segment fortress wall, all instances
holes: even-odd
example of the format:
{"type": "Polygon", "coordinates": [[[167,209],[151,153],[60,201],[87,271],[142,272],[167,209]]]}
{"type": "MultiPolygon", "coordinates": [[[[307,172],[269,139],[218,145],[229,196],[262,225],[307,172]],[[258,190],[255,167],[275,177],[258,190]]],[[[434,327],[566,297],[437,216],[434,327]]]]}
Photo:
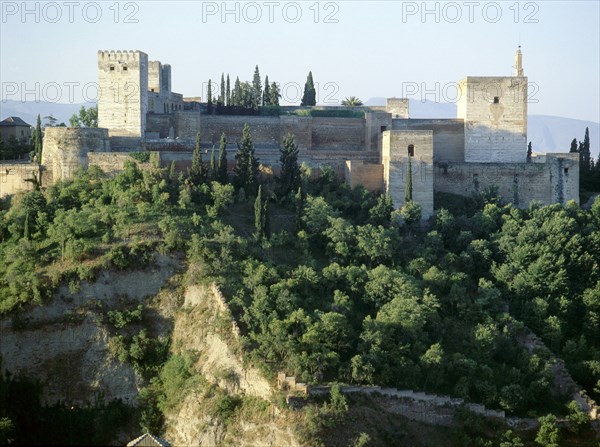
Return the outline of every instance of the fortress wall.
{"type": "Polygon", "coordinates": [[[20,192],[27,191],[32,191],[34,188],[34,183],[28,180],[36,178],[39,172],[38,164],[26,162],[27,163],[0,163],[0,198],[20,192]]]}
{"type": "Polygon", "coordinates": [[[80,167],[87,168],[88,164],[88,154],[92,152],[110,152],[111,146],[108,134],[108,129],[100,128],[80,128],[48,127],[45,131],[42,154],[42,163],[48,169],[52,171],[53,182],[63,179],[70,179],[80,167]]]}
{"type": "Polygon", "coordinates": [[[157,114],[149,113],[147,116],[147,132],[154,132],[159,134],[159,138],[167,138],[169,134],[171,128],[175,129],[175,119],[172,115],[168,114],[157,114]]]}
{"type": "MultiPolygon", "coordinates": [[[[520,207],[527,207],[533,200],[545,205],[555,203],[563,204],[570,200],[574,200],[579,203],[578,191],[579,171],[577,162],[566,154],[559,154],[567,157],[553,157],[545,163],[450,163],[436,164],[434,185],[435,191],[455,194],[468,197],[481,192],[490,187],[498,187],[498,192],[505,201],[520,207]]],[[[443,204],[436,203],[437,208],[443,207],[443,204]]]]}
{"type": "MultiPolygon", "coordinates": [[[[245,123],[249,125],[252,138],[255,147],[265,147],[278,148],[281,140],[280,117],[252,116],[246,116],[202,115],[200,119],[200,129],[203,146],[210,148],[214,144],[218,146],[222,132],[225,132],[230,149],[234,151],[236,147],[235,143],[241,140],[243,128],[245,123]]],[[[191,136],[185,135],[186,139],[191,136]]],[[[182,136],[178,132],[177,136],[182,136]]]]}
{"type": "Polygon", "coordinates": [[[312,143],[311,148],[313,151],[324,150],[332,150],[339,149],[349,151],[364,151],[366,147],[365,137],[365,120],[361,118],[332,118],[312,117],[312,143]]]}
{"type": "Polygon", "coordinates": [[[282,139],[289,133],[295,134],[295,141],[301,153],[311,148],[312,140],[312,119],[309,117],[305,117],[289,115],[290,116],[282,115],[280,118],[280,134],[282,139]]]}
{"type": "MultiPolygon", "coordinates": [[[[184,139],[191,139],[195,141],[196,135],[198,131],[202,131],[201,126],[201,116],[199,112],[195,111],[179,111],[174,113],[174,137],[184,139]]],[[[203,140],[205,139],[203,135],[203,140]]]]}
{"type": "Polygon", "coordinates": [[[123,171],[126,161],[135,162],[142,169],[146,169],[150,168],[152,164],[150,162],[146,163],[140,163],[132,157],[130,152],[112,152],[108,153],[88,153],[88,160],[89,166],[97,166],[105,173],[109,175],[115,175],[123,171]]]}
{"type": "Polygon", "coordinates": [[[438,162],[443,161],[464,162],[464,121],[459,119],[393,119],[391,130],[433,130],[434,161],[438,162]]]}
{"type": "Polygon", "coordinates": [[[367,164],[362,161],[355,161],[349,160],[346,161],[345,174],[345,181],[351,188],[355,188],[359,184],[364,186],[368,190],[374,192],[379,192],[383,190],[383,164],[367,164]]]}
{"type": "Polygon", "coordinates": [[[378,151],[381,146],[381,136],[383,131],[390,130],[392,129],[392,115],[384,111],[378,112],[365,113],[366,139],[367,150],[374,151],[378,151]]]}

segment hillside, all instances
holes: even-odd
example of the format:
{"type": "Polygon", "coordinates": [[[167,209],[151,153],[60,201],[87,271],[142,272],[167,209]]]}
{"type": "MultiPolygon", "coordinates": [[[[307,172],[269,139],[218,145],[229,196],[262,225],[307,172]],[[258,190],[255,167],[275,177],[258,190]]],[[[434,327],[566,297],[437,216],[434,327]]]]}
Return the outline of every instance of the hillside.
{"type": "Polygon", "coordinates": [[[498,447],[509,427],[529,446],[540,432],[556,432],[565,445],[591,445],[595,436],[588,417],[597,415],[591,398],[599,398],[598,302],[600,271],[594,260],[600,258],[600,198],[588,211],[571,204],[517,210],[489,192],[468,199],[445,195],[435,200],[444,206],[430,222],[421,226],[419,205],[412,202],[393,212],[388,196],[376,196],[359,187],[351,190],[327,170],[316,180],[305,167],[297,179],[301,192],[286,193],[284,182],[263,182],[259,202],[253,189],[241,193],[228,181],[204,181],[201,176],[180,174],[132,160],[112,179],[93,166],[71,180],[2,201],[0,212],[0,251],[6,262],[0,265],[0,311],[3,328],[0,435],[21,443],[52,442],[80,444],[85,433],[96,433],[92,443],[118,442],[146,431],[165,436],[179,444],[212,445],[394,445],[398,438],[417,445],[461,445],[481,443],[498,447]],[[323,393],[277,389],[280,372],[323,393]],[[352,390],[372,390],[377,385],[380,391],[354,394],[352,390]]]}

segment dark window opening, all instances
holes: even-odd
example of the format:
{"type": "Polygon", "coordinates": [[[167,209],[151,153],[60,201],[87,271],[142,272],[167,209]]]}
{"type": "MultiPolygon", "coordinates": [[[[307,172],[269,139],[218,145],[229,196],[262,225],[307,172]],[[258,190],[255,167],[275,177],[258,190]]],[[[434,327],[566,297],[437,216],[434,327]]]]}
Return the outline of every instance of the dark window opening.
{"type": "Polygon", "coordinates": [[[153,87],[151,90],[151,92],[154,92],[155,91],[153,87]]]}
{"type": "Polygon", "coordinates": [[[499,102],[499,98],[500,97],[496,96],[494,98],[494,104],[498,104],[499,102]]]}
{"type": "Polygon", "coordinates": [[[115,67],[114,66],[110,66],[110,71],[114,71],[115,69],[115,67]]]}
{"type": "Polygon", "coordinates": [[[408,146],[408,155],[411,157],[415,156],[414,155],[414,144],[413,146],[412,144],[408,146]]]}
{"type": "Polygon", "coordinates": [[[387,130],[387,126],[381,126],[380,130],[382,133],[386,131],[387,130]]]}
{"type": "Polygon", "coordinates": [[[564,168],[564,174],[566,174],[567,176],[569,169],[568,168],[564,168]]]}
{"type": "Polygon", "coordinates": [[[128,70],[127,66],[123,66],[123,71],[127,71],[128,70]]]}
{"type": "Polygon", "coordinates": [[[443,174],[446,175],[447,175],[448,171],[448,167],[446,166],[444,166],[443,169],[443,174]]]}

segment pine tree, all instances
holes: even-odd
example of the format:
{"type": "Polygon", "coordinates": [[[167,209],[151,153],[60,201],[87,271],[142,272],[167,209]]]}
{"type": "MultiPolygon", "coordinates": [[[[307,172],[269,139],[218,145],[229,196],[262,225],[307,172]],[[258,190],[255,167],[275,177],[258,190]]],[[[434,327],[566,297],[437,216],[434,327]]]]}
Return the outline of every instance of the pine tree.
{"type": "Polygon", "coordinates": [[[528,144],[527,153],[527,160],[528,162],[531,161],[532,155],[532,144],[531,140],[528,144]]]}
{"type": "Polygon", "coordinates": [[[260,185],[258,189],[258,193],[254,203],[255,217],[255,235],[258,239],[262,239],[264,236],[264,225],[265,221],[264,216],[264,208],[262,196],[262,185],[260,185]]]}
{"type": "Polygon", "coordinates": [[[207,95],[207,108],[208,114],[212,114],[213,105],[212,98],[212,86],[210,78],[208,82],[207,95]]]}
{"type": "Polygon", "coordinates": [[[270,100],[270,86],[268,78],[268,74],[266,77],[265,75],[265,82],[263,94],[262,103],[263,106],[267,106],[271,105],[270,100]]]}
{"type": "Polygon", "coordinates": [[[213,143],[212,149],[210,163],[210,178],[212,181],[216,181],[218,176],[215,150],[215,146],[213,143]]]}
{"type": "Polygon", "coordinates": [[[200,132],[197,132],[196,137],[196,141],[195,148],[193,152],[192,161],[192,165],[190,171],[190,177],[192,181],[195,185],[199,185],[205,182],[206,178],[206,169],[203,162],[202,156],[201,143],[200,132]]]}
{"type": "Polygon", "coordinates": [[[310,70],[305,84],[303,98],[302,96],[301,106],[316,106],[316,92],[314,84],[312,72],[310,70]]]}
{"type": "Polygon", "coordinates": [[[270,97],[269,104],[275,106],[279,106],[279,103],[280,93],[278,85],[274,82],[273,82],[269,90],[270,90],[270,97]]]}
{"type": "Polygon", "coordinates": [[[574,138],[571,143],[570,149],[570,153],[577,153],[578,151],[577,139],[575,138],[574,138]]]}
{"type": "Polygon", "coordinates": [[[225,101],[226,99],[225,94],[226,96],[225,89],[225,84],[224,73],[222,73],[220,87],[219,106],[222,107],[225,105],[225,101]]]}
{"type": "Polygon", "coordinates": [[[411,158],[412,158],[409,154],[408,159],[407,168],[407,172],[405,188],[405,203],[412,201],[412,167],[411,158]]]}
{"type": "Polygon", "coordinates": [[[256,65],[253,78],[252,87],[252,97],[251,106],[254,110],[258,110],[259,105],[261,104],[262,92],[262,84],[258,65],[256,65]]]}
{"type": "Polygon", "coordinates": [[[231,107],[231,97],[230,78],[228,73],[226,83],[226,104],[228,108],[231,107]]]}
{"type": "Polygon", "coordinates": [[[240,143],[238,143],[238,150],[235,156],[235,165],[234,169],[236,186],[239,188],[244,188],[247,195],[252,195],[256,189],[258,166],[258,162],[255,157],[255,152],[248,124],[245,123],[240,143]]]}
{"type": "Polygon", "coordinates": [[[227,146],[225,133],[223,132],[221,136],[220,143],[219,153],[218,172],[218,181],[224,184],[227,182],[227,163],[228,165],[227,156],[227,146]]]}
{"type": "Polygon", "coordinates": [[[284,138],[283,142],[283,146],[280,150],[280,158],[281,170],[280,177],[281,193],[282,197],[286,197],[300,186],[300,168],[298,164],[298,155],[299,153],[297,144],[295,142],[295,136],[289,132],[284,138]]]}

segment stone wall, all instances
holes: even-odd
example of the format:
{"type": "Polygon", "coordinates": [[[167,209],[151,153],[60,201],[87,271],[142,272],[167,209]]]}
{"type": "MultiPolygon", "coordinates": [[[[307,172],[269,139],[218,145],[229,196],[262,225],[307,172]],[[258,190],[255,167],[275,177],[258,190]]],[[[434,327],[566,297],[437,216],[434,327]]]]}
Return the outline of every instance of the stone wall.
{"type": "Polygon", "coordinates": [[[88,164],[88,154],[94,152],[110,152],[111,148],[107,129],[101,128],[78,128],[48,127],[45,131],[43,143],[42,156],[42,163],[48,170],[52,171],[52,181],[55,182],[59,180],[70,179],[79,168],[87,168],[88,164]]]}
{"type": "Polygon", "coordinates": [[[458,103],[457,118],[465,120],[465,161],[469,162],[498,163],[504,162],[511,163],[526,161],[527,136],[527,77],[467,77],[459,82],[460,97],[458,103]]]}
{"type": "MultiPolygon", "coordinates": [[[[88,160],[89,166],[95,166],[100,168],[105,173],[111,176],[123,172],[126,161],[135,162],[142,169],[147,169],[151,168],[152,164],[151,162],[141,163],[131,157],[131,152],[113,152],[109,153],[88,153],[88,160]]],[[[150,155],[151,159],[154,157],[159,161],[159,154],[153,151],[150,155]]]]}
{"type": "MultiPolygon", "coordinates": [[[[571,199],[579,203],[578,189],[579,179],[579,168],[576,158],[569,154],[553,154],[545,157],[545,162],[519,163],[440,163],[435,165],[435,177],[434,186],[436,192],[450,193],[468,197],[481,192],[489,188],[497,188],[500,195],[505,201],[519,207],[527,207],[533,201],[546,205],[554,203],[564,204],[571,199]]],[[[439,208],[444,205],[438,203],[435,207],[439,208]]]]}
{"type": "Polygon", "coordinates": [[[433,130],[434,162],[448,161],[459,162],[464,162],[464,121],[457,119],[393,119],[391,129],[394,130],[433,130]]]}
{"type": "Polygon", "coordinates": [[[345,178],[346,183],[352,188],[354,188],[360,184],[370,191],[375,192],[381,192],[383,189],[383,164],[366,164],[361,160],[352,161],[352,160],[346,161],[345,178]]]}
{"type": "Polygon", "coordinates": [[[422,208],[422,219],[427,219],[433,215],[433,195],[434,189],[433,156],[433,131],[385,131],[383,135],[382,159],[383,165],[384,191],[390,195],[395,208],[399,208],[404,204],[406,181],[409,170],[408,165],[408,151],[409,145],[413,147],[414,154],[411,158],[412,199],[420,204],[422,208]]]}
{"type": "Polygon", "coordinates": [[[39,168],[37,164],[28,162],[18,163],[12,162],[10,163],[0,163],[0,198],[20,192],[26,191],[30,191],[34,189],[34,184],[31,180],[35,178],[39,175],[39,168]]]}
{"type": "Polygon", "coordinates": [[[99,88],[98,111],[98,123],[99,127],[110,129],[111,136],[143,136],[146,128],[146,116],[148,109],[148,55],[140,51],[98,51],[98,76],[99,88]]]}
{"type": "Polygon", "coordinates": [[[329,150],[364,151],[366,147],[365,136],[365,119],[361,118],[332,118],[312,117],[311,149],[315,151],[322,150],[329,150]]]}
{"type": "Polygon", "coordinates": [[[409,118],[409,100],[406,98],[387,98],[386,103],[386,112],[390,113],[393,118],[401,118],[405,119],[409,118]]]}

